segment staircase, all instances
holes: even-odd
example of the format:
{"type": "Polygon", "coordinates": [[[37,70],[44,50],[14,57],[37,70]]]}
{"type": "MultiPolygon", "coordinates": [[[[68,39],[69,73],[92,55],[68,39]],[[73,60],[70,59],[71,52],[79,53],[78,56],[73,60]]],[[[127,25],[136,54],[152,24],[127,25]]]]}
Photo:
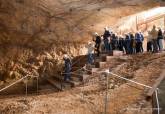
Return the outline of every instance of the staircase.
{"type": "Polygon", "coordinates": [[[101,53],[100,56],[95,58],[95,62],[92,64],[94,65],[86,66],[87,71],[82,69],[80,71],[79,69],[85,66],[86,60],[87,62],[86,57],[81,60],[79,65],[78,63],[74,65],[71,72],[75,72],[72,74],[71,75],[71,80],[66,82],[64,81],[63,80],[64,76],[62,75],[47,77],[46,79],[52,86],[56,88],[60,91],[65,90],[67,90],[80,85],[84,83],[91,78],[96,75],[99,75],[96,72],[105,68],[113,68],[110,66],[112,58],[116,57],[117,56],[122,56],[123,54],[123,52],[121,51],[113,51],[113,54],[101,53]],[[85,64],[82,64],[83,63],[85,64]]]}

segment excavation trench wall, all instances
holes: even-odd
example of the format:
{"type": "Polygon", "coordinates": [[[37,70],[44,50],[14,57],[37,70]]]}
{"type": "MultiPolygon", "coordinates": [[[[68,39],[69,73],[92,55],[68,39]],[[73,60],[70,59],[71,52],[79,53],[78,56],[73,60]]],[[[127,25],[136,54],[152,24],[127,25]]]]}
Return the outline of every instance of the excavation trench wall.
{"type": "Polygon", "coordinates": [[[63,71],[64,62],[63,59],[63,55],[67,53],[71,58],[72,59],[76,62],[77,58],[86,54],[87,53],[87,49],[86,49],[84,44],[75,42],[58,42],[58,44],[54,44],[49,46],[48,48],[40,50],[38,48],[36,51],[35,47],[33,48],[27,48],[18,46],[14,46],[12,45],[5,48],[2,48],[0,54],[0,58],[1,63],[0,68],[0,84],[2,87],[5,83],[6,85],[12,82],[21,78],[22,77],[28,75],[26,74],[30,74],[33,76],[50,76],[55,75],[63,71]]]}
{"type": "Polygon", "coordinates": [[[62,67],[62,57],[64,53],[68,53],[69,55],[73,57],[82,55],[86,53],[84,46],[87,42],[92,40],[93,34],[96,30],[100,34],[102,34],[105,26],[113,26],[120,18],[140,12],[158,5],[154,0],[139,0],[142,2],[137,2],[137,0],[132,0],[130,3],[126,0],[88,0],[47,0],[0,0],[0,81],[0,85],[11,81],[16,80],[24,76],[29,72],[34,75],[43,75],[44,67],[48,68],[48,75],[61,71],[62,67]]]}

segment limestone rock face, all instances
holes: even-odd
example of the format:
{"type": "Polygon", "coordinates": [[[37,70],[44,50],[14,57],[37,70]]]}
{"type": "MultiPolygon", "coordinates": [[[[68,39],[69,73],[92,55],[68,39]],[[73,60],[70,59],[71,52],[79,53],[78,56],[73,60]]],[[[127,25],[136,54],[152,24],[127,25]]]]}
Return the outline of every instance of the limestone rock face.
{"type": "MultiPolygon", "coordinates": [[[[4,75],[7,70],[12,71],[21,68],[27,69],[26,64],[30,64],[27,61],[31,58],[35,58],[39,56],[43,56],[46,54],[44,52],[48,53],[53,56],[54,66],[58,65],[62,63],[62,57],[64,53],[67,53],[74,57],[81,54],[85,54],[85,50],[84,45],[87,41],[92,39],[93,32],[97,31],[98,33],[102,33],[104,26],[114,26],[118,19],[125,16],[153,7],[158,4],[152,0],[131,0],[131,2],[127,0],[0,0],[0,64],[0,74],[4,75]],[[12,66],[14,67],[10,68],[9,66],[11,61],[19,67],[12,66]]],[[[43,63],[44,61],[40,59],[39,63],[43,63]]],[[[5,77],[3,76],[0,75],[0,77],[5,77]]]]}
{"type": "Polygon", "coordinates": [[[97,31],[102,32],[103,27],[108,26],[113,26],[118,19],[125,16],[132,14],[139,11],[147,9],[155,5],[154,0],[130,0],[132,1],[124,0],[0,0],[0,28],[1,32],[0,39],[0,43],[8,42],[12,43],[14,42],[22,44],[32,46],[33,44],[52,43],[57,41],[55,40],[66,41],[73,41],[73,40],[82,42],[91,37],[93,31],[97,31]]]}

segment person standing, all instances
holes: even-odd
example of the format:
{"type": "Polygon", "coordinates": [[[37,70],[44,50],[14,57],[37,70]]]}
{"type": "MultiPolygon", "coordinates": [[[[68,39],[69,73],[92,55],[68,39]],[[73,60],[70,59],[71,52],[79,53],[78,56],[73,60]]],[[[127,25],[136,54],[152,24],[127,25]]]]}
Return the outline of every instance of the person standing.
{"type": "Polygon", "coordinates": [[[122,50],[124,54],[124,39],[122,35],[119,35],[119,42],[118,47],[121,52],[122,50]]]}
{"type": "Polygon", "coordinates": [[[95,48],[98,58],[100,54],[100,50],[101,38],[98,34],[99,33],[95,33],[95,40],[94,38],[95,44],[95,48]]]}
{"type": "Polygon", "coordinates": [[[147,52],[152,52],[153,51],[153,47],[152,38],[151,31],[148,31],[147,46],[147,52]]]}
{"type": "Polygon", "coordinates": [[[163,38],[163,34],[161,28],[159,28],[158,33],[158,41],[159,51],[163,51],[163,46],[164,48],[163,43],[164,39],[163,38]]]}
{"type": "Polygon", "coordinates": [[[158,33],[156,29],[156,26],[154,25],[151,31],[152,38],[153,46],[153,53],[157,53],[158,51],[158,46],[157,41],[158,33]]]}
{"type": "Polygon", "coordinates": [[[63,58],[64,60],[65,65],[64,70],[64,81],[68,81],[71,80],[71,72],[70,74],[71,70],[71,65],[72,67],[71,63],[72,64],[70,59],[68,55],[66,53],[63,58]]]}
{"type": "Polygon", "coordinates": [[[113,33],[112,36],[111,44],[112,46],[112,50],[116,50],[118,47],[118,39],[117,35],[113,33]]]}
{"type": "Polygon", "coordinates": [[[143,32],[138,33],[140,34],[140,40],[141,38],[140,45],[140,52],[143,53],[144,52],[143,45],[144,37],[142,33],[143,32]]]}
{"type": "Polygon", "coordinates": [[[110,32],[109,32],[107,27],[104,28],[105,30],[103,37],[105,47],[105,51],[108,52],[110,51],[110,45],[109,47],[110,43],[109,39],[110,37],[110,32]]]}
{"type": "Polygon", "coordinates": [[[126,39],[125,37],[126,49],[126,54],[130,54],[131,49],[130,48],[131,44],[130,46],[131,42],[130,35],[129,34],[125,34],[126,39]]]}
{"type": "Polygon", "coordinates": [[[138,32],[135,34],[136,46],[136,52],[138,53],[143,52],[143,45],[142,47],[143,38],[140,32],[138,32]]]}
{"type": "Polygon", "coordinates": [[[101,35],[101,42],[100,46],[101,48],[101,52],[105,52],[105,48],[103,35],[101,35]]]}
{"type": "Polygon", "coordinates": [[[88,45],[86,47],[88,50],[88,64],[92,65],[91,64],[93,63],[94,59],[93,55],[94,51],[94,44],[92,42],[88,42],[88,45]]]}
{"type": "Polygon", "coordinates": [[[131,47],[130,45],[131,49],[131,54],[135,54],[136,52],[136,41],[133,34],[132,33],[130,34],[131,40],[131,47]]]}

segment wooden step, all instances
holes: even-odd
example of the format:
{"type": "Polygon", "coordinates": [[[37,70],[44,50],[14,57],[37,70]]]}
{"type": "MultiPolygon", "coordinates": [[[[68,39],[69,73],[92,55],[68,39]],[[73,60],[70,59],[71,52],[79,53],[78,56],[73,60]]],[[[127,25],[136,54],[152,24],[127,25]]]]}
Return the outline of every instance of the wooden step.
{"type": "Polygon", "coordinates": [[[70,84],[71,87],[74,87],[80,84],[81,83],[81,79],[83,79],[83,76],[75,75],[71,75],[71,80],[66,81],[66,83],[63,79],[65,78],[62,76],[57,76],[59,77],[55,76],[53,77],[57,79],[60,81],[65,84],[65,83],[70,84]]]}
{"type": "MultiPolygon", "coordinates": [[[[71,80],[74,81],[80,81],[80,80],[82,76],[76,75],[71,75],[71,80]]],[[[55,76],[52,78],[54,78],[61,82],[64,82],[64,76],[55,76]]]]}
{"type": "Polygon", "coordinates": [[[94,72],[98,71],[99,68],[92,68],[92,72],[94,72]]]}
{"type": "Polygon", "coordinates": [[[91,65],[91,68],[95,68],[95,65],[91,65]]]}
{"type": "Polygon", "coordinates": [[[109,52],[103,52],[100,54],[106,54],[108,56],[113,56],[113,51],[109,52]]]}
{"type": "Polygon", "coordinates": [[[84,82],[89,79],[90,75],[86,74],[84,74],[81,78],[80,80],[83,82],[84,82]]]}
{"type": "Polygon", "coordinates": [[[97,75],[98,73],[96,72],[100,69],[98,68],[92,68],[92,75],[97,75]]]}
{"type": "Polygon", "coordinates": [[[95,60],[95,64],[97,62],[99,62],[102,60],[100,58],[96,58],[95,60]]]}
{"type": "Polygon", "coordinates": [[[105,68],[107,66],[107,62],[99,62],[99,68],[105,68]]]}
{"type": "Polygon", "coordinates": [[[72,67],[71,71],[75,71],[80,69],[82,67],[72,67]]]}
{"type": "Polygon", "coordinates": [[[123,51],[114,50],[113,52],[113,56],[123,56],[123,51]]]}
{"type": "Polygon", "coordinates": [[[100,54],[100,57],[104,57],[109,55],[106,53],[102,54],[100,54]]]}
{"type": "Polygon", "coordinates": [[[100,61],[95,63],[95,68],[99,68],[100,66],[100,61]]]}
{"type": "Polygon", "coordinates": [[[75,87],[80,85],[81,84],[83,83],[79,81],[76,81],[70,80],[66,82],[71,84],[71,87],[75,87]]]}
{"type": "Polygon", "coordinates": [[[114,57],[112,56],[106,56],[106,62],[110,62],[114,57]]]}
{"type": "Polygon", "coordinates": [[[103,61],[101,62],[106,61],[106,56],[108,56],[108,54],[100,54],[100,57],[95,58],[95,62],[98,62],[103,61]]]}
{"type": "Polygon", "coordinates": [[[72,66],[74,67],[80,67],[84,66],[86,62],[79,61],[81,62],[79,63],[77,63],[72,66]]]}
{"type": "Polygon", "coordinates": [[[46,78],[47,81],[53,86],[59,90],[62,90],[62,83],[61,83],[58,81],[52,78],[46,78]]]}

